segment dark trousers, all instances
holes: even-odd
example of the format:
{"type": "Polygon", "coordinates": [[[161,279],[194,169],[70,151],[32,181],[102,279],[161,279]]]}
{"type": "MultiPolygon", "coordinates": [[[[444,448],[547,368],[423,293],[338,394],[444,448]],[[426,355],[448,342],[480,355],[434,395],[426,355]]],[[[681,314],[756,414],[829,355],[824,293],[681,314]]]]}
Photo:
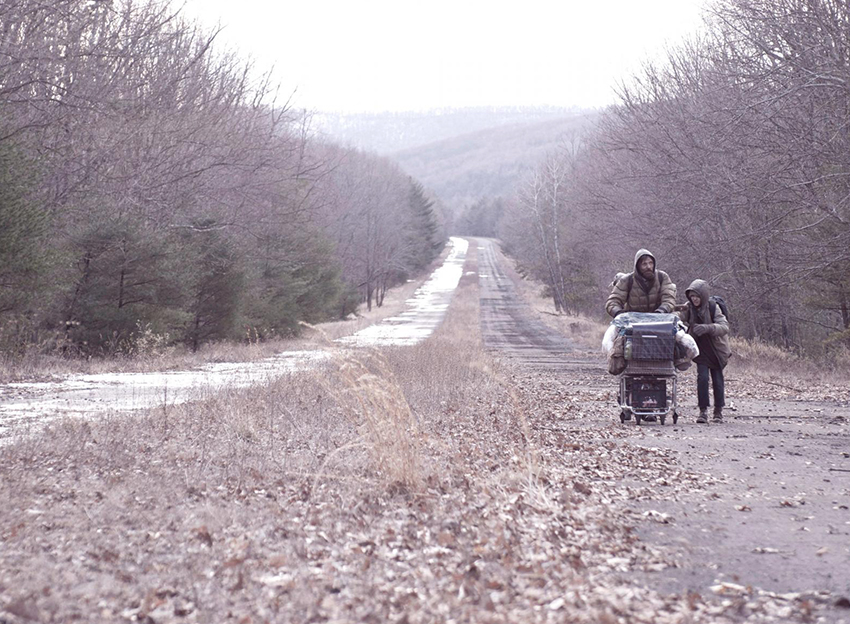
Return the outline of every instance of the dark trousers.
{"type": "Polygon", "coordinates": [[[711,378],[714,401],[714,410],[718,411],[725,405],[724,386],[724,378],[722,369],[711,368],[704,364],[698,364],[697,376],[698,405],[700,410],[706,409],[710,406],[709,393],[709,374],[711,378]]]}

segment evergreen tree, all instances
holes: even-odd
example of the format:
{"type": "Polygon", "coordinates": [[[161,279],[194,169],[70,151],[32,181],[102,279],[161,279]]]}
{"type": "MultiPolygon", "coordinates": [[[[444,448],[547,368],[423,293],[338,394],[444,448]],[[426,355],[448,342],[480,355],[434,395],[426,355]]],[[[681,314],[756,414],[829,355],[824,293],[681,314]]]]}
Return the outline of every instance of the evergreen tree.
{"type": "Polygon", "coordinates": [[[191,277],[195,264],[189,260],[190,245],[178,236],[146,228],[142,224],[126,218],[103,219],[99,224],[89,224],[76,233],[71,248],[76,259],[76,280],[67,295],[57,325],[65,324],[67,339],[79,350],[90,353],[111,353],[121,348],[142,323],[158,334],[179,332],[186,319],[189,307],[191,277]]]}
{"type": "Polygon", "coordinates": [[[42,279],[49,266],[52,255],[47,240],[49,228],[49,217],[32,192],[35,187],[35,168],[15,146],[6,141],[0,141],[0,312],[22,313],[26,310],[28,304],[37,297],[43,285],[42,279]]]}
{"type": "Polygon", "coordinates": [[[245,323],[260,337],[275,335],[291,336],[298,333],[300,321],[315,323],[337,317],[343,291],[339,267],[333,257],[331,247],[317,232],[296,239],[279,236],[269,237],[265,242],[262,255],[256,258],[251,291],[246,297],[245,323]]]}
{"type": "Polygon", "coordinates": [[[245,269],[233,243],[219,230],[208,227],[190,234],[195,254],[194,278],[189,286],[191,299],[188,310],[191,315],[183,336],[184,341],[196,351],[202,343],[214,340],[234,339],[239,337],[242,305],[247,282],[245,269]]]}
{"type": "Polygon", "coordinates": [[[410,228],[406,239],[407,255],[407,263],[410,270],[417,271],[424,269],[439,253],[442,243],[438,238],[439,226],[433,208],[434,202],[426,196],[423,186],[412,178],[409,179],[410,186],[408,206],[410,213],[410,228]]]}

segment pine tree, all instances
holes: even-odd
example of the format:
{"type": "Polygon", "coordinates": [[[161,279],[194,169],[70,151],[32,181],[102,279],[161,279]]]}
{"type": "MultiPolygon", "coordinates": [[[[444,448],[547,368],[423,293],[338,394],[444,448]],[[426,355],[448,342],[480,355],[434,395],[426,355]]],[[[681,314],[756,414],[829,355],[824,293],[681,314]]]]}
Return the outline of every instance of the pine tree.
{"type": "Polygon", "coordinates": [[[409,207],[410,213],[410,229],[407,236],[406,246],[408,250],[407,263],[411,271],[419,271],[425,268],[438,254],[442,244],[438,237],[439,227],[433,208],[434,202],[426,196],[423,186],[410,177],[409,207]]]}
{"type": "Polygon", "coordinates": [[[35,186],[35,168],[14,145],[7,142],[0,142],[0,312],[19,313],[25,311],[27,304],[38,296],[40,288],[44,286],[41,280],[50,264],[51,254],[46,240],[49,229],[49,219],[47,213],[40,205],[31,191],[35,186]]]}

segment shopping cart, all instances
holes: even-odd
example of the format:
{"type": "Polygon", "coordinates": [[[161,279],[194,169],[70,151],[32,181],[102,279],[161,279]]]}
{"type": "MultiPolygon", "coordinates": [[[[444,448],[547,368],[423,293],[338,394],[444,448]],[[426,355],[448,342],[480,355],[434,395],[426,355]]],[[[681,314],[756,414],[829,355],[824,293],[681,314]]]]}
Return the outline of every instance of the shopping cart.
{"type": "Polygon", "coordinates": [[[627,312],[617,316],[613,321],[625,338],[624,351],[626,367],[619,376],[619,392],[618,399],[621,423],[633,418],[638,426],[643,421],[651,422],[657,419],[663,425],[668,415],[672,415],[674,425],[678,419],[676,395],[677,375],[674,358],[679,319],[676,314],[664,314],[627,312]]]}

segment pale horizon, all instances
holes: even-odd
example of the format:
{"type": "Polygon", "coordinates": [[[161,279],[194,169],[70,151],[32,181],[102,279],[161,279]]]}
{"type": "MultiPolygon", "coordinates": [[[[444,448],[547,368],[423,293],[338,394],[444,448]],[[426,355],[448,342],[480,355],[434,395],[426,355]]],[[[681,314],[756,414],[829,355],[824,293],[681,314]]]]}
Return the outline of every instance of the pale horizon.
{"type": "Polygon", "coordinates": [[[459,3],[436,0],[424,10],[419,3],[371,0],[355,3],[331,0],[289,5],[263,0],[246,0],[236,3],[219,0],[185,0],[186,14],[208,28],[222,25],[219,44],[254,62],[259,71],[273,69],[274,81],[280,85],[280,96],[300,108],[326,113],[422,112],[429,110],[486,107],[602,108],[615,102],[615,86],[635,72],[645,60],[661,53],[666,45],[677,43],[699,27],[700,0],[647,0],[641,3],[619,0],[591,5],[569,1],[553,8],[540,0],[531,0],[516,8],[475,1],[459,3]]]}

